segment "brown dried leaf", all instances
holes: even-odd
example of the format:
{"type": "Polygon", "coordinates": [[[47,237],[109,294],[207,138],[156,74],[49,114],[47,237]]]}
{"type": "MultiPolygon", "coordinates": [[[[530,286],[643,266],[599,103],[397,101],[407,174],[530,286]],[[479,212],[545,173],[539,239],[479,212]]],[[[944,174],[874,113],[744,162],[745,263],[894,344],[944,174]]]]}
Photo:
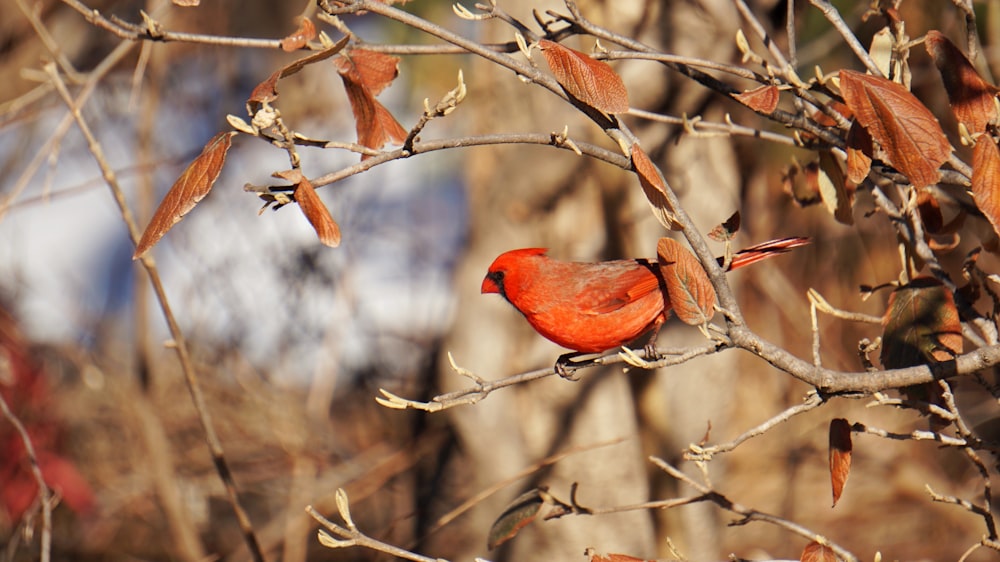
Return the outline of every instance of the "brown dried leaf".
{"type": "Polygon", "coordinates": [[[927,242],[930,249],[939,255],[943,255],[952,252],[958,247],[961,242],[961,236],[957,233],[953,232],[948,234],[944,234],[930,238],[927,242]]]}
{"type": "Polygon", "coordinates": [[[801,207],[806,207],[821,202],[816,177],[818,171],[818,165],[815,161],[807,165],[805,169],[793,157],[793,162],[784,171],[782,178],[783,190],[801,207]]]}
{"type": "Polygon", "coordinates": [[[317,33],[314,25],[308,17],[302,17],[300,22],[299,27],[296,31],[282,39],[280,43],[282,50],[289,52],[304,48],[307,44],[317,36],[317,33]]]}
{"type": "MultiPolygon", "coordinates": [[[[818,124],[825,127],[832,127],[837,125],[837,121],[833,118],[820,110],[816,110],[813,114],[813,120],[818,124]]],[[[828,101],[828,106],[848,120],[853,118],[853,112],[845,105],[835,100],[828,101]]]]}
{"type": "Polygon", "coordinates": [[[296,73],[308,65],[328,58],[340,52],[349,42],[350,37],[346,36],[329,48],[312,54],[294,61],[271,74],[268,79],[260,83],[255,87],[247,101],[247,105],[271,103],[278,99],[277,84],[278,80],[296,73]]]}
{"type": "MultiPolygon", "coordinates": [[[[368,70],[362,71],[353,61],[357,54],[356,50],[351,52],[353,58],[341,57],[335,61],[346,90],[355,119],[359,144],[377,151],[390,142],[403,143],[407,136],[407,132],[384,106],[376,100],[371,90],[366,84],[366,79],[378,87],[384,78],[383,69],[368,70]]],[[[369,155],[362,155],[360,159],[365,160],[369,155]]]]}
{"type": "Polygon", "coordinates": [[[974,149],[973,160],[973,171],[971,181],[971,187],[976,205],[983,213],[993,227],[995,232],[1000,233],[1000,151],[990,136],[986,135],[979,139],[974,149]]]}
{"type": "Polygon", "coordinates": [[[339,227],[332,217],[328,209],[322,202],[311,183],[303,176],[296,185],[294,196],[300,208],[315,230],[321,243],[330,247],[335,247],[339,246],[341,239],[339,227]]]}
{"type": "Polygon", "coordinates": [[[741,223],[741,216],[739,211],[737,210],[723,223],[713,228],[707,235],[712,239],[721,242],[732,240],[736,233],[739,231],[741,223]]]}
{"type": "Polygon", "coordinates": [[[671,230],[681,230],[681,226],[676,219],[675,211],[666,196],[666,187],[657,169],[648,156],[637,142],[632,147],[631,151],[633,167],[639,179],[640,183],[654,214],[661,224],[671,230]]]}
{"type": "Polygon", "coordinates": [[[398,65],[400,61],[399,57],[362,49],[354,48],[335,61],[340,72],[356,72],[357,80],[366,87],[373,96],[379,95],[398,75],[398,65]]]}
{"type": "Polygon", "coordinates": [[[540,40],[539,46],[555,78],[564,89],[575,98],[601,111],[611,114],[624,113],[629,110],[628,94],[622,79],[607,63],[595,59],[583,53],[548,40],[540,40]]]}
{"type": "Polygon", "coordinates": [[[772,113],[777,107],[779,100],[779,89],[773,85],[764,85],[757,88],[735,95],[736,99],[754,111],[766,114],[772,113]]]}
{"type": "Polygon", "coordinates": [[[306,66],[327,59],[340,52],[346,46],[350,39],[350,36],[345,36],[330,47],[321,51],[316,52],[292,62],[287,65],[280,70],[280,77],[285,78],[298,72],[306,66]]]}
{"type": "Polygon", "coordinates": [[[175,182],[160,204],[137,245],[133,259],[141,258],[178,222],[202,199],[207,195],[215,183],[224,165],[227,153],[231,146],[231,139],[237,133],[231,131],[218,134],[207,143],[202,152],[185,170],[175,182]]]}
{"type": "Polygon", "coordinates": [[[856,185],[864,181],[870,172],[874,150],[872,138],[866,129],[855,120],[851,125],[846,138],[847,170],[847,177],[849,181],[856,185]]]}
{"type": "Polygon", "coordinates": [[[800,562],[838,562],[838,559],[833,551],[829,546],[823,545],[817,542],[813,541],[805,547],[800,558],[800,562]]]}
{"type": "Polygon", "coordinates": [[[715,308],[716,292],[698,259],[680,243],[668,238],[660,238],[657,248],[659,268],[664,279],[669,298],[675,313],[682,321],[690,325],[700,326],[706,324],[714,314],[715,308]]]}
{"type": "Polygon", "coordinates": [[[820,195],[828,210],[835,218],[839,222],[846,225],[853,225],[854,221],[852,212],[854,199],[854,187],[848,185],[846,177],[839,163],[830,151],[820,151],[818,163],[819,167],[818,184],[820,195]]]}
{"type": "Polygon", "coordinates": [[[921,218],[921,222],[925,231],[930,234],[936,234],[941,232],[944,226],[944,221],[940,206],[937,200],[929,190],[925,189],[920,189],[917,195],[916,203],[918,212],[921,218]]]}
{"type": "Polygon", "coordinates": [[[606,557],[595,553],[590,553],[590,562],[654,562],[648,560],[634,557],[629,555],[613,553],[609,553],[606,557]]]}
{"type": "Polygon", "coordinates": [[[959,316],[952,293],[939,281],[930,277],[918,277],[906,285],[897,288],[890,295],[887,311],[883,319],[883,342],[880,360],[886,369],[902,368],[949,360],[962,353],[963,341],[959,316]]]}
{"type": "MultiPolygon", "coordinates": [[[[812,114],[812,119],[819,125],[823,127],[833,127],[837,126],[837,120],[817,108],[812,114]]],[[[848,107],[836,100],[832,100],[827,103],[827,106],[848,120],[852,118],[853,114],[848,107]]],[[[817,140],[817,136],[807,131],[801,131],[800,134],[804,143],[808,145],[817,140]]]]}
{"type": "Polygon", "coordinates": [[[545,502],[542,495],[538,489],[532,489],[515,499],[496,520],[491,527],[488,537],[488,549],[492,550],[516,535],[520,529],[534,521],[545,502]]]}
{"type": "Polygon", "coordinates": [[[247,101],[248,106],[255,105],[261,105],[265,103],[272,103],[278,99],[277,83],[281,76],[282,70],[280,69],[273,73],[265,80],[259,83],[253,90],[247,101]]]}
{"type": "Polygon", "coordinates": [[[272,173],[272,177],[280,178],[290,182],[290,183],[295,184],[299,183],[304,177],[300,169],[294,168],[293,169],[278,171],[272,173]]]}
{"type": "Polygon", "coordinates": [[[849,70],[840,70],[840,85],[845,101],[860,123],[885,152],[889,163],[907,176],[914,186],[923,187],[937,182],[940,177],[939,167],[950,155],[951,147],[936,118],[916,97],[902,86],[886,79],[849,70]]]}
{"type": "Polygon", "coordinates": [[[960,49],[946,37],[937,30],[929,30],[925,38],[925,47],[935,63],[942,77],[952,110],[957,120],[965,125],[971,133],[985,132],[988,124],[997,117],[994,99],[997,93],[997,88],[987,83],[960,49]]]}
{"type": "Polygon", "coordinates": [[[831,477],[833,500],[834,507],[840,498],[850,472],[852,452],[852,443],[851,424],[843,418],[832,419],[829,428],[829,466],[831,477]]]}

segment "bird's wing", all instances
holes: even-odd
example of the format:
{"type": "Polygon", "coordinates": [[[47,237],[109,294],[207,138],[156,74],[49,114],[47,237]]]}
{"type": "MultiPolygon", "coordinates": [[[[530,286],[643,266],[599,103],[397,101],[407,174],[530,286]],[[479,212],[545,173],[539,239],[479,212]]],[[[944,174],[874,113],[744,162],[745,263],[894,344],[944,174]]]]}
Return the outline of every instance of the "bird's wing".
{"type": "Polygon", "coordinates": [[[580,290],[575,299],[582,313],[590,315],[598,315],[611,313],[659,289],[660,285],[658,277],[650,270],[643,266],[639,266],[633,261],[605,262],[602,269],[596,273],[580,290]]]}

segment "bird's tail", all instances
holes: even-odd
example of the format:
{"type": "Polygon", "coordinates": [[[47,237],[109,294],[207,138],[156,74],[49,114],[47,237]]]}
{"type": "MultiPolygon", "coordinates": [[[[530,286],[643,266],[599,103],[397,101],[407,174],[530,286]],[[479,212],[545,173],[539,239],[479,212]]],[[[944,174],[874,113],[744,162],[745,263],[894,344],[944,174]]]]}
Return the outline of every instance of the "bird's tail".
{"type": "MultiPolygon", "coordinates": [[[[749,265],[789,251],[797,247],[803,246],[810,243],[810,239],[805,237],[791,237],[767,241],[741,250],[734,254],[727,270],[732,270],[749,265]]],[[[720,266],[723,262],[723,258],[719,258],[720,266]]]]}

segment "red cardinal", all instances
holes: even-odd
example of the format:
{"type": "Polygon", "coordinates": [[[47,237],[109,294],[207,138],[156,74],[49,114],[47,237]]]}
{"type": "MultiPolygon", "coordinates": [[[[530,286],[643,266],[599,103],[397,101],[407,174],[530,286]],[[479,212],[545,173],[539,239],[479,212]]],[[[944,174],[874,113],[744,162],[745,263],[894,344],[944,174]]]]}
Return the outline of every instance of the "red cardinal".
{"type": "MultiPolygon", "coordinates": [[[[520,311],[535,330],[547,339],[579,353],[563,355],[556,364],[564,367],[568,358],[581,353],[599,353],[625,344],[652,330],[658,330],[670,314],[671,306],[657,262],[645,259],[617,260],[592,263],[557,261],[546,256],[546,248],[529,248],[509,251],[497,257],[490,267],[481,287],[481,293],[498,293],[520,311]]],[[[730,265],[730,270],[751,264],[808,243],[808,238],[795,237],[770,241],[750,247],[735,254],[730,265]]]]}

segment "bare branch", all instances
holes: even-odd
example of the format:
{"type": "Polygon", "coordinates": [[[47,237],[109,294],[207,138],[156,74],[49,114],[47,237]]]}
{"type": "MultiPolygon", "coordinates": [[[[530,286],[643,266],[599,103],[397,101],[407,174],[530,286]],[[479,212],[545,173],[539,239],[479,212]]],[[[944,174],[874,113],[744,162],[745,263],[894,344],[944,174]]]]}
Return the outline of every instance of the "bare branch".
{"type": "Polygon", "coordinates": [[[650,457],[651,462],[672,477],[693,488],[701,494],[709,501],[728,511],[741,515],[742,519],[730,523],[731,526],[742,525],[752,522],[758,521],[770,523],[810,540],[829,546],[843,560],[854,562],[858,560],[851,552],[831,541],[827,538],[804,527],[786,519],[749,508],[736,503],[707,485],[697,482],[686,474],[665,461],[656,457],[650,457]]]}
{"type": "Polygon", "coordinates": [[[337,492],[341,516],[345,521],[346,527],[334,523],[315,510],[311,505],[305,508],[306,512],[335,536],[329,534],[322,530],[319,531],[319,542],[329,548],[344,548],[357,546],[386,553],[397,557],[418,562],[438,562],[439,559],[427,557],[375,539],[366,535],[357,528],[349,514],[346,493],[340,488],[337,492]],[[343,497],[343,502],[339,501],[343,497]]]}
{"type": "Polygon", "coordinates": [[[42,524],[40,540],[40,562],[48,562],[51,558],[52,514],[52,494],[43,477],[33,443],[24,425],[10,409],[2,393],[0,393],[0,409],[5,417],[13,426],[19,437],[23,446],[30,465],[32,475],[38,488],[38,499],[42,513],[42,524]]]}
{"type": "Polygon", "coordinates": [[[824,404],[825,400],[821,395],[815,392],[810,392],[803,403],[789,408],[755,427],[748,430],[731,441],[707,447],[694,444],[690,444],[684,454],[685,460],[698,461],[710,461],[717,454],[729,452],[735,449],[744,442],[752,438],[762,435],[774,427],[789,420],[798,415],[812,410],[824,404]]]}
{"type": "Polygon", "coordinates": [[[743,136],[751,138],[758,138],[789,146],[797,146],[801,145],[793,137],[759,129],[738,125],[727,119],[727,123],[718,123],[659,114],[639,109],[631,108],[628,113],[629,115],[653,121],[683,126],[689,134],[710,133],[726,135],[743,136]]]}
{"type": "MultiPolygon", "coordinates": [[[[439,395],[426,402],[415,401],[403,398],[384,389],[380,389],[381,396],[375,398],[378,403],[391,409],[416,409],[432,412],[436,412],[457,406],[477,403],[496,390],[558,374],[555,368],[539,369],[491,381],[485,379],[456,364],[453,358],[449,353],[452,368],[461,376],[472,379],[475,384],[471,387],[439,395]]],[[[582,369],[625,363],[630,363],[634,360],[641,360],[646,351],[633,352],[629,350],[633,357],[626,358],[623,354],[613,353],[582,362],[575,368],[582,369]]],[[[657,354],[683,357],[685,361],[706,353],[702,348],[682,349],[657,349],[657,354]]]]}
{"type": "Polygon", "coordinates": [[[219,46],[254,48],[281,49],[280,40],[215,36],[209,35],[167,31],[147,15],[147,26],[141,26],[124,22],[113,17],[114,21],[103,16],[98,10],[90,8],[78,0],[63,0],[63,2],[84,16],[88,22],[115,35],[119,38],[134,41],[186,42],[219,46]]]}
{"type": "Polygon", "coordinates": [[[819,10],[841,35],[847,44],[870,73],[876,76],[883,76],[877,65],[867,51],[847,25],[836,8],[826,0],[810,0],[810,3],[819,10]]]}

